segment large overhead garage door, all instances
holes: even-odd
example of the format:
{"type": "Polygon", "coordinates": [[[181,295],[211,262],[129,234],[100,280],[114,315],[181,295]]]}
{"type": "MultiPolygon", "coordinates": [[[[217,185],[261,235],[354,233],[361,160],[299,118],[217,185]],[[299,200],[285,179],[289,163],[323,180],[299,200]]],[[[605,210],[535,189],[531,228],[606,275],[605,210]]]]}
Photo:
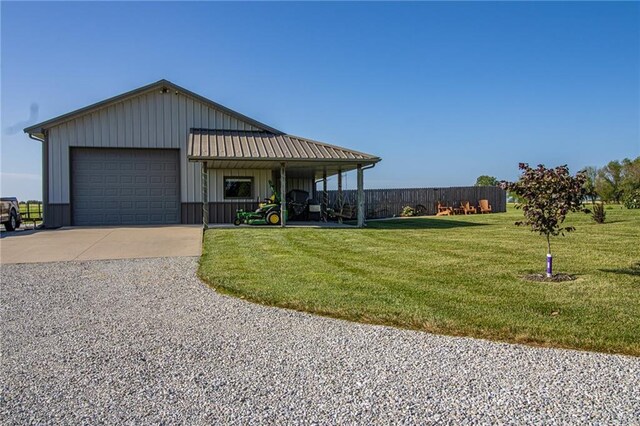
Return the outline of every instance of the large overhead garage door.
{"type": "Polygon", "coordinates": [[[123,149],[71,148],[71,199],[72,221],[73,225],[115,225],[180,223],[179,179],[179,161],[178,150],[146,149],[123,149]]]}

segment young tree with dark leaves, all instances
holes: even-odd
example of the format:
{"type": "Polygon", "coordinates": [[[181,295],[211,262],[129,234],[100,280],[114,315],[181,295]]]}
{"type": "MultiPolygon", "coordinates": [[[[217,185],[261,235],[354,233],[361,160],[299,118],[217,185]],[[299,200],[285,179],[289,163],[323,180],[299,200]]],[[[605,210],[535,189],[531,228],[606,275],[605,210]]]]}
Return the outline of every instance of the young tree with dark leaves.
{"type": "Polygon", "coordinates": [[[519,163],[519,169],[523,172],[518,182],[501,182],[502,188],[517,195],[522,201],[515,206],[522,209],[524,214],[524,220],[514,223],[519,226],[530,226],[531,230],[545,236],[547,241],[547,277],[552,277],[552,258],[550,242],[552,236],[563,235],[576,229],[570,226],[563,226],[566,216],[570,212],[590,212],[582,206],[582,201],[586,195],[585,184],[587,177],[584,171],[578,172],[575,177],[571,175],[566,165],[548,169],[542,165],[532,168],[527,163],[519,163]]]}

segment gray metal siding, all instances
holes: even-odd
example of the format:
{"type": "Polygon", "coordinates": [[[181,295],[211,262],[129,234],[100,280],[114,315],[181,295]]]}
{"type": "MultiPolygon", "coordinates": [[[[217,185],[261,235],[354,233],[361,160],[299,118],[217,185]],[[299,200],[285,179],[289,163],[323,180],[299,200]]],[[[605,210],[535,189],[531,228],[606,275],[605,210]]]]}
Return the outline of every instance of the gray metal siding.
{"type": "Polygon", "coordinates": [[[77,225],[111,225],[180,223],[179,173],[178,150],[162,149],[73,148],[71,152],[72,178],[71,205],[72,209],[72,224],[77,225]]]}
{"type": "Polygon", "coordinates": [[[70,204],[43,204],[43,214],[45,214],[44,221],[44,226],[47,228],[56,228],[71,225],[71,211],[70,204]]]}
{"type": "MultiPolygon", "coordinates": [[[[237,209],[252,210],[256,209],[258,205],[257,199],[262,200],[271,196],[271,190],[268,184],[269,179],[274,179],[270,169],[208,169],[209,181],[209,223],[232,223],[237,209]],[[224,178],[229,176],[249,176],[254,178],[254,198],[241,200],[225,200],[223,191],[224,187],[224,178]]],[[[188,202],[190,203],[182,203],[181,220],[183,224],[202,224],[202,203],[188,202]]],[[[287,190],[298,189],[308,191],[313,199],[315,183],[313,177],[292,177],[287,179],[287,190]]],[[[276,187],[279,191],[279,186],[276,181],[276,187]]]]}
{"type": "Polygon", "coordinates": [[[312,197],[315,184],[313,178],[291,178],[287,177],[286,182],[287,187],[287,191],[294,189],[303,190],[308,192],[312,197]]]}
{"type": "Polygon", "coordinates": [[[200,164],[187,162],[186,147],[190,129],[196,127],[205,127],[238,130],[259,130],[251,125],[213,108],[189,96],[172,92],[163,94],[158,90],[153,90],[114,104],[106,106],[51,128],[49,132],[48,174],[49,180],[49,203],[54,204],[70,203],[70,147],[151,148],[179,148],[181,196],[181,202],[200,202],[200,164]]]}
{"type": "MultiPolygon", "coordinates": [[[[209,223],[233,223],[238,209],[243,209],[246,211],[253,211],[258,208],[258,203],[254,201],[248,202],[211,202],[208,204],[209,218],[209,223]]],[[[182,203],[182,224],[202,224],[202,203],[182,203]]]]}
{"type": "Polygon", "coordinates": [[[271,192],[268,182],[271,178],[271,169],[208,169],[209,180],[208,184],[209,192],[209,202],[223,202],[227,201],[236,202],[252,202],[259,198],[261,200],[270,196],[271,192]],[[224,195],[224,177],[253,177],[254,192],[253,197],[246,199],[225,200],[224,195]]]}
{"type": "MultiPolygon", "coordinates": [[[[258,199],[262,200],[271,196],[271,189],[268,184],[269,180],[275,181],[272,174],[272,170],[268,169],[208,169],[209,179],[208,185],[209,191],[209,202],[252,202],[258,199]],[[239,199],[229,200],[224,198],[224,177],[253,177],[254,183],[254,192],[253,197],[246,199],[239,199]]],[[[311,195],[314,185],[314,179],[311,177],[293,177],[287,179],[287,191],[293,189],[298,189],[308,191],[311,195]]],[[[277,186],[278,191],[280,186],[277,186]]]]}

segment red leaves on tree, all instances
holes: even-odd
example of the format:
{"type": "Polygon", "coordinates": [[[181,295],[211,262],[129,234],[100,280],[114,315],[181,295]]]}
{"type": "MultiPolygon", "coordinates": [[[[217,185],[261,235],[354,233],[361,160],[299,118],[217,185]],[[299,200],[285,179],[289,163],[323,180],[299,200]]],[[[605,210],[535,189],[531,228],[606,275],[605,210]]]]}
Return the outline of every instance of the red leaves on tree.
{"type": "Polygon", "coordinates": [[[530,226],[532,231],[546,236],[549,243],[549,236],[565,235],[563,233],[573,231],[575,227],[563,226],[567,213],[581,211],[590,212],[581,205],[586,193],[584,186],[587,176],[583,171],[577,173],[575,177],[570,175],[568,167],[564,165],[548,169],[542,165],[532,168],[527,163],[520,163],[519,168],[523,172],[518,182],[501,182],[501,187],[518,196],[522,202],[516,205],[516,208],[522,208],[525,219],[514,224],[521,226],[530,226]]]}

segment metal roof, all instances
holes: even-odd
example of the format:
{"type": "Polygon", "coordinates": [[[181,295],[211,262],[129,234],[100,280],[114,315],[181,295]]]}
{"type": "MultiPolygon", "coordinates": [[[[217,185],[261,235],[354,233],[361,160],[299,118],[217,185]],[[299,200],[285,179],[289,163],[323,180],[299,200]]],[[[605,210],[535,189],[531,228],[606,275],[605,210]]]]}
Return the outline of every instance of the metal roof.
{"type": "Polygon", "coordinates": [[[379,162],[380,158],[372,155],[308,139],[290,135],[255,131],[240,131],[205,129],[191,129],[188,142],[187,151],[188,159],[197,160],[205,159],[246,161],[266,160],[270,161],[279,160],[287,161],[342,162],[369,164],[379,162]]]}
{"type": "Polygon", "coordinates": [[[129,98],[134,97],[140,94],[160,88],[164,88],[184,94],[201,102],[261,129],[277,134],[284,133],[213,101],[181,87],[167,80],[163,79],[156,82],[110,98],[48,120],[25,128],[24,132],[30,134],[42,134],[43,130],[73,119],[79,116],[95,110],[129,98]]]}

